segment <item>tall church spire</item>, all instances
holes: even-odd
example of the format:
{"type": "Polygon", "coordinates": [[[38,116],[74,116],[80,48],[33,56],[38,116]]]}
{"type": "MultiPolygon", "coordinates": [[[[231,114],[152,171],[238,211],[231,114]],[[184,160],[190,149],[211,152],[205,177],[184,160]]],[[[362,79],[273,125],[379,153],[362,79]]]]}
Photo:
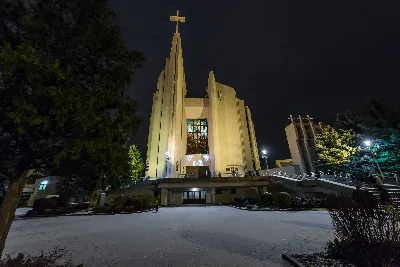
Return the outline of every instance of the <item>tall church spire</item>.
{"type": "Polygon", "coordinates": [[[181,23],[185,22],[185,17],[179,17],[179,10],[177,10],[177,15],[175,16],[170,16],[170,21],[176,21],[176,33],[180,33],[178,31],[178,26],[179,22],[183,22],[181,23]]]}

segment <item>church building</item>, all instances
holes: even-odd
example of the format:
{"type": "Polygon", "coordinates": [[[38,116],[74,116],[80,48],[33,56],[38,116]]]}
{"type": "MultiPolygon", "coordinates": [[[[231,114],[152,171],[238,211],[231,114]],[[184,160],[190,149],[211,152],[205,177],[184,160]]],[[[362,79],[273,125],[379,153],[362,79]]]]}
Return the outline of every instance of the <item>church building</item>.
{"type": "Polygon", "coordinates": [[[149,131],[147,157],[148,170],[146,174],[150,179],[165,178],[202,177],[206,176],[221,177],[232,176],[233,170],[238,177],[261,168],[260,164],[254,125],[252,121],[250,109],[236,94],[234,88],[217,82],[215,74],[211,71],[208,77],[208,81],[205,98],[191,98],[186,89],[185,74],[183,61],[182,40],[178,28],[178,23],[186,21],[184,17],[179,17],[179,13],[175,16],[171,16],[170,20],[176,22],[176,30],[173,36],[171,52],[158,79],[156,91],[153,95],[153,100],[149,131]]]}

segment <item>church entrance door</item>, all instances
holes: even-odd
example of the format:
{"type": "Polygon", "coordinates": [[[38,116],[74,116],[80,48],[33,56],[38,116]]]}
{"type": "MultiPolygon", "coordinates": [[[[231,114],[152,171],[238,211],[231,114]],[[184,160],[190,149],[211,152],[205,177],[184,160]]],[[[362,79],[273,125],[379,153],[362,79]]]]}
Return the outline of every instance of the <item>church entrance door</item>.
{"type": "Polygon", "coordinates": [[[189,174],[193,174],[195,176],[202,177],[206,177],[206,172],[209,173],[209,167],[207,166],[187,166],[186,169],[186,174],[191,175],[189,174]]]}
{"type": "Polygon", "coordinates": [[[206,204],[206,191],[183,191],[183,204],[206,204]]]}

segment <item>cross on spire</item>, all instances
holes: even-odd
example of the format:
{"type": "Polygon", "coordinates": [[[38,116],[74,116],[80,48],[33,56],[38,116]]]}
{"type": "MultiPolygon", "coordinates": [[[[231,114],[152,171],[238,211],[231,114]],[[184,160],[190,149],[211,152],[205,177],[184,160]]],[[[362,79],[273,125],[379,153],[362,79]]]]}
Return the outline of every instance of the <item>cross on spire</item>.
{"type": "Polygon", "coordinates": [[[185,17],[179,17],[179,10],[177,10],[177,15],[175,16],[170,16],[170,21],[176,21],[176,33],[178,33],[178,26],[179,22],[183,22],[181,23],[185,22],[185,17]]]}

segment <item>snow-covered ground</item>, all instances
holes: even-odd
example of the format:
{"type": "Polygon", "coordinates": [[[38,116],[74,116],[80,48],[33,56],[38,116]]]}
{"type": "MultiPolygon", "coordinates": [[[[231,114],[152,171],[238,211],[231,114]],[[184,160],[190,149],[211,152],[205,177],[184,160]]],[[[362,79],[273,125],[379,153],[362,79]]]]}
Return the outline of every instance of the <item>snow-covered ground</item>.
{"type": "Polygon", "coordinates": [[[332,236],[332,229],[329,216],[326,211],[278,212],[245,211],[223,206],[208,206],[206,207],[188,207],[160,208],[159,213],[146,213],[126,215],[112,215],[61,217],[19,220],[14,221],[6,243],[5,253],[20,252],[36,253],[41,249],[50,249],[57,245],[67,248],[73,256],[74,262],[82,263],[86,266],[152,266],[230,266],[286,266],[281,259],[282,252],[303,253],[322,250],[326,243],[332,236]]]}

